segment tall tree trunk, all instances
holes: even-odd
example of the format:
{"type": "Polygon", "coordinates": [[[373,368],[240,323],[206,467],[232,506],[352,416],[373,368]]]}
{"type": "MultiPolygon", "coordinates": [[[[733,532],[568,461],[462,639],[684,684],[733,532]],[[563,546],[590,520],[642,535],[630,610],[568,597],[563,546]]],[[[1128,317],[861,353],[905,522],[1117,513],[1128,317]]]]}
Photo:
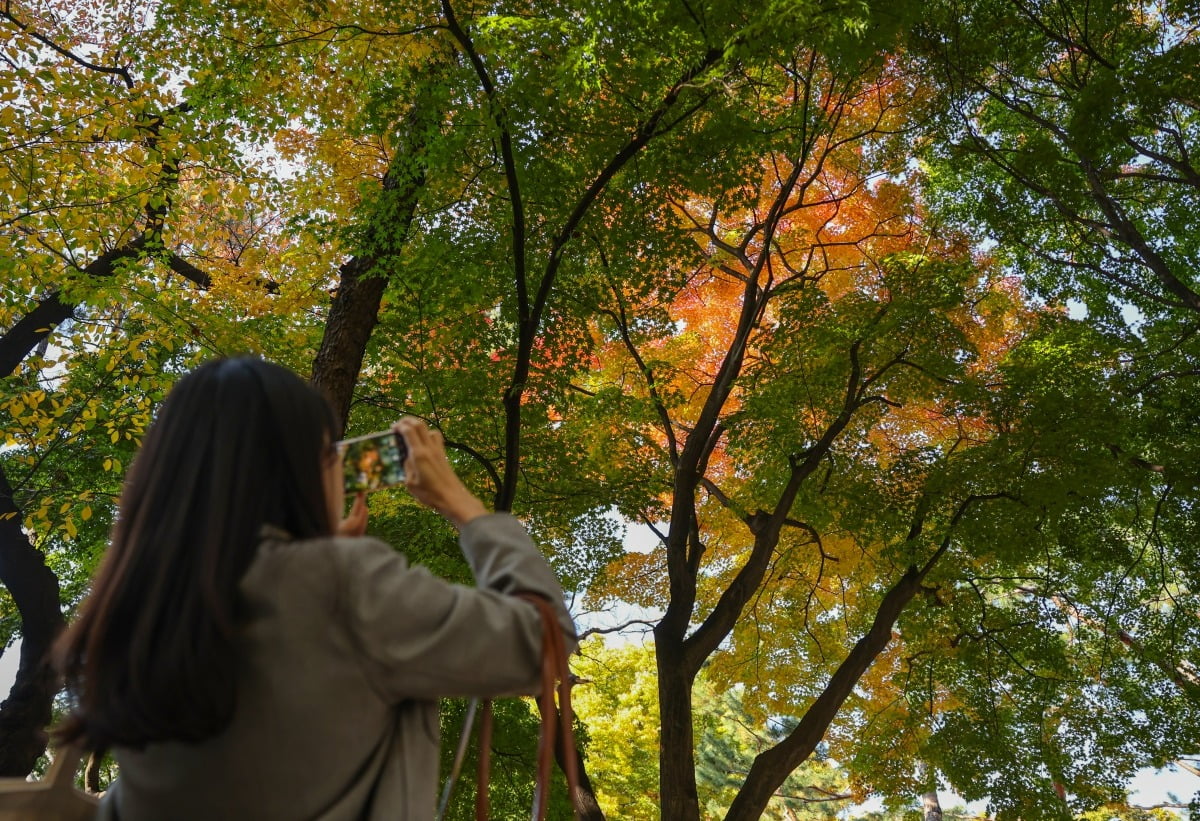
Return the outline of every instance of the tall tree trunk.
{"type": "Polygon", "coordinates": [[[407,238],[425,180],[425,153],[431,128],[440,115],[423,92],[419,93],[399,129],[407,142],[399,147],[382,182],[384,196],[393,197],[396,208],[386,210],[397,215],[395,222],[369,226],[367,248],[340,266],[338,287],[332,302],[320,345],[313,364],[312,383],[327,395],[343,432],[347,424],[354,392],[371,335],[378,322],[379,309],[388,280],[386,271],[376,270],[386,258],[379,249],[401,247],[407,238]]]}
{"type": "Polygon", "coordinates": [[[0,580],[13,598],[21,618],[21,647],[18,671],[8,696],[0,705],[0,777],[21,777],[29,773],[45,748],[47,739],[44,729],[51,720],[51,705],[58,688],[58,680],[47,661],[47,652],[64,623],[59,601],[58,579],[45,563],[43,554],[30,541],[22,529],[22,515],[15,502],[10,482],[0,466],[0,580]]]}
{"type": "Polygon", "coordinates": [[[341,266],[339,284],[332,302],[320,345],[313,364],[311,383],[325,393],[332,406],[340,428],[339,437],[347,425],[354,392],[370,336],[378,320],[378,313],[387,281],[383,275],[368,275],[375,261],[355,256],[341,266]]]}
{"type": "Polygon", "coordinates": [[[924,821],[942,821],[943,815],[938,795],[936,790],[930,790],[922,795],[922,808],[924,821]]]}
{"type": "Polygon", "coordinates": [[[699,821],[700,813],[695,766],[695,745],[691,696],[693,679],[686,669],[680,643],[662,635],[656,629],[656,651],[660,723],[660,807],[663,819],[674,821],[699,821]]]}
{"type": "MultiPolygon", "coordinates": [[[[921,795],[923,821],[942,821],[943,815],[937,791],[937,784],[936,769],[932,767],[926,762],[922,761],[919,767],[919,777],[928,789],[921,795]]],[[[932,703],[930,708],[932,716],[932,703]]]]}

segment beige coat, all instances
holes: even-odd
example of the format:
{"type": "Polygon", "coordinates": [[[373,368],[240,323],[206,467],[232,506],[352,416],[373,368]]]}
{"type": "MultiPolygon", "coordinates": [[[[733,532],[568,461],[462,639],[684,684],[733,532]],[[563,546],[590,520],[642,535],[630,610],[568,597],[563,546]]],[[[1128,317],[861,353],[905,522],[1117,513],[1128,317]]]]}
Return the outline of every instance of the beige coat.
{"type": "Polygon", "coordinates": [[[478,518],[464,527],[459,539],[479,587],[456,586],[413,566],[388,545],[370,538],[334,538],[304,541],[265,541],[241,584],[248,610],[234,720],[220,735],[199,744],[154,744],[142,751],[116,750],[121,775],[104,800],[100,818],[124,821],[241,819],[427,821],[433,817],[438,776],[439,696],[491,696],[529,692],[538,686],[541,635],[538,610],[509,594],[526,591],[541,594],[559,606],[561,626],[573,640],[573,628],[554,575],[517,520],[500,514],[478,518]]]}

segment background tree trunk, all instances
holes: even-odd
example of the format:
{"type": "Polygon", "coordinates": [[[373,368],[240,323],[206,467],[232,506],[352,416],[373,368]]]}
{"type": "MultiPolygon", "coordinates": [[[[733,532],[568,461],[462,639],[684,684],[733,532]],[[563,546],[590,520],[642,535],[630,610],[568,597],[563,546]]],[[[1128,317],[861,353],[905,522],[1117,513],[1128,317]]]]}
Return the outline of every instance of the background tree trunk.
{"type": "Polygon", "coordinates": [[[0,777],[22,777],[29,773],[46,747],[47,736],[44,729],[51,720],[53,699],[58,690],[58,680],[47,661],[47,651],[64,623],[59,601],[59,585],[56,576],[45,564],[44,555],[32,544],[22,528],[22,516],[13,498],[13,488],[0,467],[0,580],[13,598],[22,620],[20,660],[14,683],[7,697],[0,705],[0,777]]]}
{"type": "Polygon", "coordinates": [[[313,363],[312,384],[324,392],[334,408],[335,414],[343,431],[347,425],[355,387],[359,377],[368,342],[377,323],[382,298],[388,282],[387,271],[375,270],[385,258],[378,249],[401,247],[407,237],[425,181],[424,156],[431,123],[435,122],[434,110],[420,93],[398,130],[405,138],[382,181],[384,196],[395,198],[397,219],[394,223],[370,226],[368,247],[340,266],[338,287],[332,301],[319,348],[313,363]]]}
{"type": "Polygon", "coordinates": [[[342,433],[346,427],[356,385],[369,337],[378,320],[378,312],[388,280],[382,275],[369,275],[375,260],[355,256],[340,267],[339,285],[332,302],[320,345],[313,364],[312,384],[325,393],[332,406],[342,433]]]}
{"type": "Polygon", "coordinates": [[[930,790],[922,795],[922,808],[924,821],[942,821],[943,815],[937,792],[934,790],[930,790]]]}

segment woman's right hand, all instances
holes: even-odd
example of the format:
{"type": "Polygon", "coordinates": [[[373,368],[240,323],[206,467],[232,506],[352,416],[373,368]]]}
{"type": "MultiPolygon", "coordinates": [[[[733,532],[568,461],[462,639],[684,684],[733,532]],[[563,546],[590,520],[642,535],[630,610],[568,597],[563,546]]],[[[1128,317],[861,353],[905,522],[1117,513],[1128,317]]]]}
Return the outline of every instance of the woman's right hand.
{"type": "Polygon", "coordinates": [[[408,491],[420,502],[439,512],[459,528],[471,520],[488,512],[482,501],[472,494],[455,473],[448,460],[442,434],[415,417],[403,417],[392,428],[403,437],[408,451],[404,465],[406,477],[405,482],[408,491]]]}

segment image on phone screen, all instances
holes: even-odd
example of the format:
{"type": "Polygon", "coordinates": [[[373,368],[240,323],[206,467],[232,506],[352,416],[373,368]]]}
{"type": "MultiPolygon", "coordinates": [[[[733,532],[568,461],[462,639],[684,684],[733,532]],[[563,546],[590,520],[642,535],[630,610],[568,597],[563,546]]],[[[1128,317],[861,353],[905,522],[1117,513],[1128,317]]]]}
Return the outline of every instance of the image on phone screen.
{"type": "Polygon", "coordinates": [[[393,431],[386,431],[336,442],[336,447],[342,459],[345,488],[348,495],[362,491],[369,492],[405,482],[404,463],[407,453],[402,437],[393,431]]]}

